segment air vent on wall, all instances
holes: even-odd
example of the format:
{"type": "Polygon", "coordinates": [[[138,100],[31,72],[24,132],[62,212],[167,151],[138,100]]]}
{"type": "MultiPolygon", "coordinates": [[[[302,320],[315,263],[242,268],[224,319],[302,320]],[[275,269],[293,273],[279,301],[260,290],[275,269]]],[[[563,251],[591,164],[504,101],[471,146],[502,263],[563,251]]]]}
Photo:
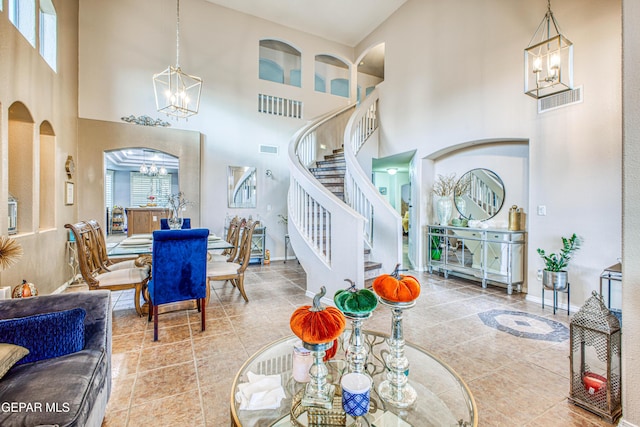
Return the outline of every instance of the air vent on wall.
{"type": "Polygon", "coordinates": [[[260,153],[267,154],[278,154],[278,148],[277,146],[263,145],[261,143],[260,148],[260,153]]]}
{"type": "Polygon", "coordinates": [[[538,100],[538,113],[542,113],[570,105],[583,102],[582,86],[573,89],[545,97],[538,100]]]}
{"type": "Polygon", "coordinates": [[[258,112],[292,118],[302,118],[302,101],[298,101],[264,94],[258,94],[258,112]]]}

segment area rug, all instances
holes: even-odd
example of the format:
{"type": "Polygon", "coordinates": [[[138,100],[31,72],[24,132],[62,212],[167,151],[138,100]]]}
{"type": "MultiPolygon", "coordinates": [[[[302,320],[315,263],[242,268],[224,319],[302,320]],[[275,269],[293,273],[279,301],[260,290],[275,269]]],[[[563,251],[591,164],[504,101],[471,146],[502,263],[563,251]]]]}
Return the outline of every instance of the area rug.
{"type": "Polygon", "coordinates": [[[569,330],[565,325],[550,319],[524,312],[494,309],[484,312],[478,314],[485,325],[521,338],[559,342],[569,339],[569,330]]]}

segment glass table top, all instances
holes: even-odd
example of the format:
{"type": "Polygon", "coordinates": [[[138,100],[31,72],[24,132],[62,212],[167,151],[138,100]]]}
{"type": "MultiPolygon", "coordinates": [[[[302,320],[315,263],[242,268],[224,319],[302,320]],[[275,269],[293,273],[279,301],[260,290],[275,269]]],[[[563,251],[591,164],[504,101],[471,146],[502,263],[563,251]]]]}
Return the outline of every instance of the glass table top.
{"type": "MultiPolygon", "coordinates": [[[[409,362],[408,382],[417,391],[417,401],[410,408],[400,409],[389,405],[381,399],[376,390],[378,384],[386,379],[387,371],[384,355],[388,352],[387,335],[378,332],[364,331],[363,336],[368,354],[365,371],[373,378],[370,412],[362,418],[360,425],[381,427],[390,426],[414,427],[477,426],[478,420],[476,407],[472,394],[462,379],[448,366],[425,350],[407,342],[405,346],[405,355],[409,362]]],[[[291,409],[295,396],[304,388],[305,384],[294,381],[292,371],[294,346],[300,346],[301,342],[296,336],[290,336],[271,343],[252,356],[242,367],[235,378],[232,386],[231,401],[231,425],[242,426],[292,426],[307,425],[305,413],[297,417],[297,421],[291,421],[291,409]],[[239,384],[248,382],[248,372],[266,375],[280,374],[285,397],[277,409],[261,410],[241,410],[239,401],[235,398],[239,384]]],[[[339,339],[339,346],[336,356],[326,364],[329,371],[328,382],[339,385],[341,375],[346,372],[345,350],[349,345],[350,328],[339,339]]],[[[347,425],[354,425],[354,420],[347,416],[347,425]]]]}

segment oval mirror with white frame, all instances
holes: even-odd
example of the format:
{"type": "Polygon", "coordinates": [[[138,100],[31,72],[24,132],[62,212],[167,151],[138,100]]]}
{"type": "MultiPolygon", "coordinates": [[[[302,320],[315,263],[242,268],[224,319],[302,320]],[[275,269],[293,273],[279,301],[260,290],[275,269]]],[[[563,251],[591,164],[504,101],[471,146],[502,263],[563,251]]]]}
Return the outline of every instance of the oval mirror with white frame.
{"type": "Polygon", "coordinates": [[[256,168],[245,166],[228,166],[228,208],[256,208],[256,168]]]}
{"type": "Polygon", "coordinates": [[[456,208],[462,217],[471,220],[486,220],[492,218],[499,212],[503,205],[505,196],[505,190],[503,182],[497,174],[489,169],[477,168],[469,171],[462,175],[456,184],[454,195],[454,200],[456,208]]]}

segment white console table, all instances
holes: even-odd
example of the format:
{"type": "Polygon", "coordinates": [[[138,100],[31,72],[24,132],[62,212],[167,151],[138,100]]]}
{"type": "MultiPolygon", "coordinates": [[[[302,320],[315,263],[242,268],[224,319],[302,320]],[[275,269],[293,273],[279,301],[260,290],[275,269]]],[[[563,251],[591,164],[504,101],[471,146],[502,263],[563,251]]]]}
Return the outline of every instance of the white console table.
{"type": "Polygon", "coordinates": [[[507,287],[507,294],[512,294],[514,286],[519,293],[525,280],[524,263],[526,251],[526,231],[512,231],[501,229],[476,229],[461,227],[430,225],[428,229],[428,240],[427,263],[429,272],[442,272],[446,278],[450,274],[481,282],[484,289],[489,283],[507,287]]]}

